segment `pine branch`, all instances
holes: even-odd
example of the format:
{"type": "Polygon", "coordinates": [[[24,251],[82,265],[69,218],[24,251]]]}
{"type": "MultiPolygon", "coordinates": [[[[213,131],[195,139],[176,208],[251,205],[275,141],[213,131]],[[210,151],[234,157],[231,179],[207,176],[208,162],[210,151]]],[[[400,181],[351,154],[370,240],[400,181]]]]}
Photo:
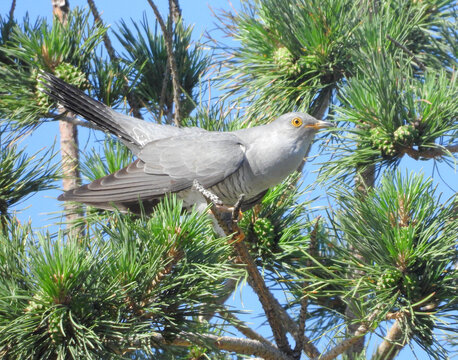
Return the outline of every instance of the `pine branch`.
{"type": "Polygon", "coordinates": [[[404,337],[404,332],[401,327],[399,319],[397,319],[389,330],[383,342],[379,346],[375,354],[372,359],[375,360],[391,360],[395,358],[399,352],[405,345],[402,341],[404,337]]]}
{"type": "Polygon", "coordinates": [[[9,21],[13,21],[14,13],[16,5],[16,0],[13,0],[11,6],[9,13],[9,21]]]}
{"type": "Polygon", "coordinates": [[[260,301],[273,333],[278,348],[283,352],[290,355],[292,352],[286,334],[286,329],[283,322],[281,320],[280,311],[278,308],[279,303],[276,300],[267,287],[252,258],[245,243],[241,237],[241,232],[232,237],[234,238],[233,246],[239,258],[239,262],[245,265],[247,271],[249,276],[249,283],[257,295],[260,301]]]}
{"type": "MultiPolygon", "coordinates": [[[[133,93],[129,89],[128,84],[128,80],[125,76],[124,80],[127,82],[123,85],[123,89],[130,107],[134,116],[137,118],[143,119],[140,111],[140,107],[138,101],[133,93]]],[[[103,35],[104,44],[111,61],[119,65],[119,59],[117,56],[107,32],[106,31],[103,35]]],[[[103,26],[103,22],[101,18],[100,14],[97,9],[94,0],[87,0],[89,6],[92,13],[94,17],[95,22],[103,26]]]]}
{"type": "Polygon", "coordinates": [[[218,312],[222,317],[224,319],[227,321],[244,335],[248,338],[259,341],[263,343],[269,344],[270,346],[275,347],[275,345],[266,339],[261,335],[247,326],[244,322],[240,320],[234,315],[228,311],[222,310],[218,312]]]}
{"type": "MultiPolygon", "coordinates": [[[[79,168],[78,134],[77,126],[68,122],[60,121],[59,124],[60,142],[62,162],[63,182],[63,190],[66,191],[77,188],[81,183],[81,178],[79,168]]],[[[59,21],[64,25],[68,22],[69,4],[67,0],[51,0],[53,7],[53,14],[58,17],[59,21]]],[[[80,217],[81,217],[80,206],[74,203],[66,202],[64,206],[67,222],[68,220],[69,225],[80,217]]],[[[74,233],[80,232],[82,229],[74,228],[70,231],[74,233]]],[[[58,111],[62,113],[66,111],[64,107],[59,107],[58,111]]],[[[67,117],[77,117],[73,114],[67,113],[67,117]]]]}
{"type": "Polygon", "coordinates": [[[329,351],[318,358],[314,358],[314,360],[330,360],[334,359],[339,355],[358,344],[363,337],[364,340],[364,336],[370,329],[370,325],[374,319],[375,319],[379,312],[376,310],[369,316],[367,322],[360,325],[358,327],[351,338],[346,339],[329,351]]]}
{"type": "Polygon", "coordinates": [[[173,49],[172,32],[167,30],[167,28],[156,6],[152,0],[148,0],[148,2],[152,8],[158,21],[164,35],[166,47],[168,58],[168,62],[170,69],[172,77],[173,89],[175,108],[175,112],[174,121],[176,126],[180,126],[181,118],[181,112],[180,97],[179,95],[181,87],[179,83],[177,66],[174,55],[173,49]]]}
{"type": "Polygon", "coordinates": [[[296,342],[304,342],[303,350],[311,358],[320,356],[320,353],[312,343],[310,339],[300,332],[299,328],[268,289],[253,260],[244,241],[244,234],[237,224],[237,219],[244,196],[243,193],[232,210],[232,215],[229,223],[222,218],[221,209],[225,207],[214,205],[222,203],[214,194],[207,190],[195,179],[193,186],[196,190],[200,191],[207,201],[212,205],[211,210],[218,224],[227,236],[232,235],[232,242],[241,263],[245,265],[249,276],[248,281],[250,285],[257,294],[269,322],[277,344],[281,350],[291,354],[292,352],[286,337],[285,328],[293,336],[296,342]]]}
{"type": "Polygon", "coordinates": [[[169,0],[169,7],[171,16],[173,20],[173,22],[177,23],[180,20],[181,16],[181,9],[179,5],[179,1],[177,0],[169,0]]]}
{"type": "MultiPolygon", "coordinates": [[[[217,349],[247,355],[255,355],[267,360],[291,360],[291,358],[275,347],[257,340],[250,339],[236,338],[225,336],[219,336],[211,334],[204,334],[182,333],[169,343],[161,334],[155,334],[150,337],[152,341],[160,344],[187,347],[194,345],[205,346],[210,346],[217,349]]],[[[140,344],[132,344],[133,346],[132,351],[137,350],[140,344]]]]}
{"type": "Polygon", "coordinates": [[[46,114],[45,117],[47,118],[51,118],[55,120],[60,120],[71,124],[80,126],[91,129],[97,130],[104,131],[102,128],[93,123],[86,121],[81,120],[76,117],[71,116],[67,116],[66,113],[62,113],[64,114],[53,115],[55,114],[46,114]]]}
{"type": "Polygon", "coordinates": [[[457,145],[443,146],[432,148],[416,150],[411,147],[406,147],[402,149],[402,153],[408,155],[412,158],[416,160],[423,159],[433,159],[437,158],[454,153],[458,152],[458,143],[457,145]]]}
{"type": "MultiPolygon", "coordinates": [[[[365,340],[364,335],[360,336],[356,335],[360,326],[358,323],[352,323],[356,316],[353,309],[355,306],[355,302],[360,300],[358,293],[355,293],[353,299],[347,305],[345,311],[345,315],[350,323],[348,326],[348,331],[351,336],[351,339],[355,339],[344,349],[351,360],[354,356],[354,354],[361,353],[364,347],[365,340]]],[[[371,164],[357,172],[355,179],[356,192],[358,196],[366,196],[369,189],[373,187],[375,182],[375,165],[371,164]]],[[[352,252],[354,252],[355,256],[360,262],[364,262],[364,258],[358,251],[356,248],[351,248],[352,252]]],[[[363,274],[358,269],[353,275],[360,276],[363,274]]]]}

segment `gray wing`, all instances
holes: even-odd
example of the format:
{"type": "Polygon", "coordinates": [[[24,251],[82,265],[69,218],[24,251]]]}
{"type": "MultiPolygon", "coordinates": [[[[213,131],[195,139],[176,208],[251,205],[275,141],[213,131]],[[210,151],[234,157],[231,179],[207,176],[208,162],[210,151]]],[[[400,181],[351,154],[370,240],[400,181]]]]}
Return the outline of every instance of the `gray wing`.
{"type": "Polygon", "coordinates": [[[139,159],[123,169],[81,187],[62,194],[58,199],[63,201],[70,200],[86,203],[105,208],[104,204],[118,204],[136,202],[161,197],[168,192],[176,192],[190,188],[195,178],[205,187],[209,187],[220,182],[239,169],[245,159],[244,146],[234,134],[207,132],[201,134],[176,137],[157,140],[146,145],[138,155],[139,159]]]}
{"type": "Polygon", "coordinates": [[[205,187],[213,186],[235,172],[241,165],[245,158],[245,147],[238,137],[230,133],[209,132],[200,134],[169,138],[152,142],[146,145],[138,155],[141,160],[145,162],[145,171],[147,174],[156,175],[166,174],[176,180],[185,180],[189,185],[196,179],[205,187]]]}
{"type": "Polygon", "coordinates": [[[174,126],[156,124],[136,118],[118,113],[103,103],[93,99],[75,86],[71,85],[51,74],[42,71],[41,75],[41,90],[54,99],[67,109],[83,117],[87,120],[95,124],[105,131],[115,135],[121,139],[131,150],[134,154],[138,154],[145,144],[158,139],[174,136],[196,133],[205,132],[205,130],[197,128],[178,128],[174,126]]]}

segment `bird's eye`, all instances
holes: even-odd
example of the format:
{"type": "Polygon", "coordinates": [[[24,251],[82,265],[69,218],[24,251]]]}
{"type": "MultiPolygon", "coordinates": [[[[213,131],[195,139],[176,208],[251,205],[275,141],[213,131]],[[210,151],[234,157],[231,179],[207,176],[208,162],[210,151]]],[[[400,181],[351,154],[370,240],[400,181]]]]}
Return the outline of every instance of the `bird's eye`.
{"type": "Polygon", "coordinates": [[[291,122],[294,127],[300,127],[302,124],[303,123],[301,119],[297,117],[296,117],[294,118],[293,118],[291,122]]]}

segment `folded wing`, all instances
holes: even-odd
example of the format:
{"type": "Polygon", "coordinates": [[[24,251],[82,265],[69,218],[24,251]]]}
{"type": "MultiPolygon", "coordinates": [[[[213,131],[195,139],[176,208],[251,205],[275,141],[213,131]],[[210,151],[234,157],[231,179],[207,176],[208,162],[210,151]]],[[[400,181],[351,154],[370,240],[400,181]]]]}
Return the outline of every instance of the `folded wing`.
{"type": "Polygon", "coordinates": [[[230,133],[204,132],[195,134],[156,140],[146,145],[138,155],[138,159],[125,168],[99,179],[93,182],[62,194],[58,199],[65,201],[70,200],[94,205],[103,208],[111,208],[110,204],[114,204],[121,208],[123,203],[135,203],[160,199],[165,193],[178,192],[190,188],[196,178],[204,187],[210,187],[220,182],[238,170],[245,160],[245,147],[235,135],[230,133]]]}

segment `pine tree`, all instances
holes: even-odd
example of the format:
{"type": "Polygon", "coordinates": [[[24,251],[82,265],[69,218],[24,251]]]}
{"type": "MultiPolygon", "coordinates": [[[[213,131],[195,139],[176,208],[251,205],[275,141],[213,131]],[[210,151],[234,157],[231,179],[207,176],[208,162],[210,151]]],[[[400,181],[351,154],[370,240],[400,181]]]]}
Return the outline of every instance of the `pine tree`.
{"type": "MultiPolygon", "coordinates": [[[[92,15],[76,8],[71,10],[66,24],[47,24],[44,19],[16,21],[13,16],[14,2],[8,18],[0,18],[0,355],[5,359],[224,359],[251,356],[267,359],[394,359],[408,344],[417,343],[431,358],[446,358],[453,344],[456,318],[456,239],[458,231],[457,198],[442,199],[436,186],[440,179],[398,169],[402,157],[452,165],[457,148],[456,17],[454,2],[447,0],[412,1],[288,0],[243,1],[237,13],[219,12],[219,28],[238,42],[238,46],[215,43],[215,57],[211,60],[192,39],[192,29],[181,17],[179,2],[169,1],[170,15],[164,20],[151,0],[152,9],[140,21],[124,22],[109,33],[93,0],[88,1],[92,15]],[[67,116],[40,90],[39,71],[51,72],[114,108],[163,123],[226,130],[263,123],[281,113],[298,109],[336,122],[322,150],[318,181],[327,191],[329,206],[320,209],[298,172],[273,189],[224,234],[216,234],[207,213],[182,213],[180,201],[171,194],[150,214],[136,216],[87,207],[84,214],[54,233],[20,223],[11,207],[36,193],[54,186],[61,176],[52,147],[31,156],[15,144],[45,121],[60,120],[91,127],[87,122],[67,116]],[[238,312],[223,303],[245,280],[259,298],[261,313],[273,336],[259,333],[238,318],[238,312]],[[210,66],[222,69],[216,80],[225,93],[217,103],[198,102],[199,80],[210,66]],[[114,50],[109,37],[116,36],[122,47],[114,50]],[[366,351],[369,344],[377,348],[373,354],[366,351]]],[[[80,171],[89,182],[121,168],[132,161],[132,154],[115,139],[108,138],[101,147],[83,154],[80,171]]]]}

